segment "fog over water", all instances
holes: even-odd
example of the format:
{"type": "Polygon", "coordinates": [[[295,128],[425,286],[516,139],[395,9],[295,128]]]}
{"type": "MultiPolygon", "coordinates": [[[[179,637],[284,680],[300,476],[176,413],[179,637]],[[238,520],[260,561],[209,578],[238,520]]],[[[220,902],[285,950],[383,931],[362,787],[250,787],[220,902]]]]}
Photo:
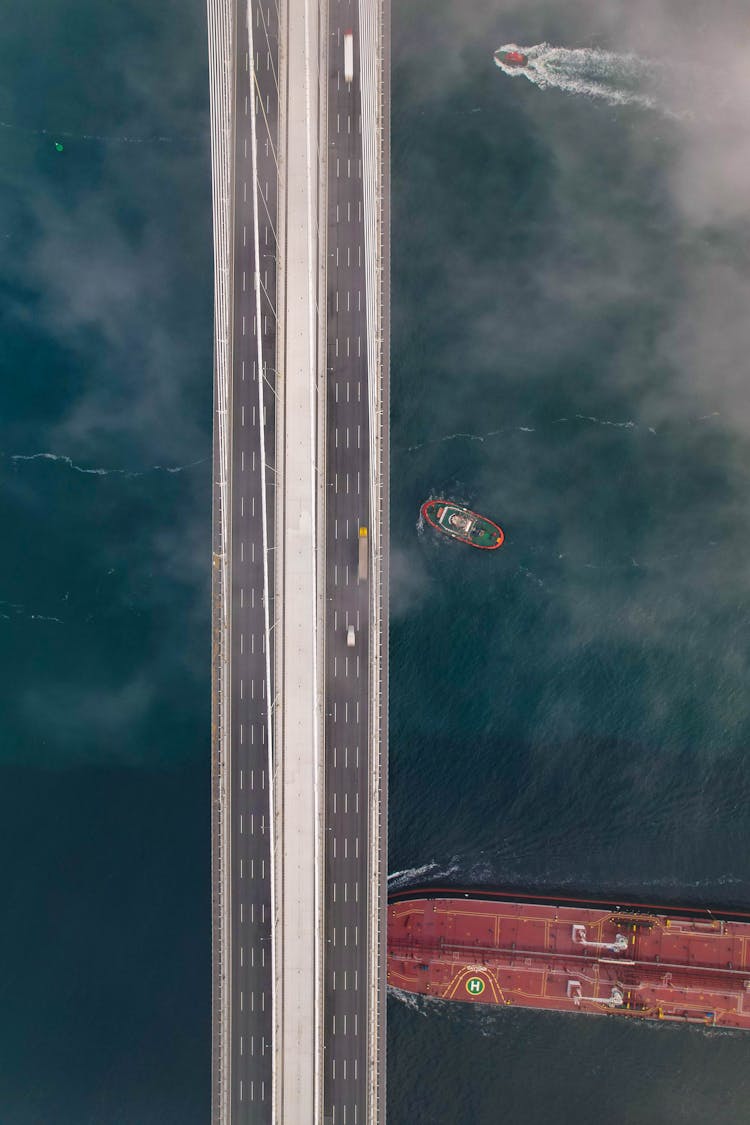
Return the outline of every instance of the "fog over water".
{"type": "Polygon", "coordinates": [[[202,0],[103,4],[89,0],[8,0],[0,40],[0,318],[0,502],[4,549],[0,555],[0,814],[4,843],[0,1120],[9,1125],[182,1125],[208,1121],[210,1068],[209,600],[212,325],[212,260],[205,6],[202,0]]]}
{"type": "MultiPolygon", "coordinates": [[[[593,891],[717,905],[750,906],[747,664],[750,428],[747,393],[750,159],[750,85],[744,59],[745,10],[741,5],[592,3],[428,5],[413,2],[394,11],[390,864],[399,884],[451,881],[593,891]],[[419,526],[419,504],[429,495],[454,496],[502,523],[507,542],[495,555],[468,551],[419,526]],[[511,43],[530,55],[530,69],[505,73],[492,63],[494,50],[511,43]]],[[[392,998],[389,1005],[389,1122],[492,1122],[510,1111],[529,1122],[598,1120],[604,1103],[612,1120],[703,1122],[720,1109],[723,1121],[745,1121],[748,1092],[743,1038],[531,1013],[486,1012],[392,998]]]]}

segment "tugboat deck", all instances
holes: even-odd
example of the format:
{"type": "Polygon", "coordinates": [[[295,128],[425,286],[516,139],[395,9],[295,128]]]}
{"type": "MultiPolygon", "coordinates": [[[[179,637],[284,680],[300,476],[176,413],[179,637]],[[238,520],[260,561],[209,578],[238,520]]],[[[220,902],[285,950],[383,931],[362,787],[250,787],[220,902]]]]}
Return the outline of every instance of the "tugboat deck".
{"type": "Polygon", "coordinates": [[[501,528],[490,519],[452,502],[444,500],[429,500],[424,503],[421,510],[422,516],[434,527],[450,537],[483,550],[495,550],[504,542],[504,534],[501,528]]]}

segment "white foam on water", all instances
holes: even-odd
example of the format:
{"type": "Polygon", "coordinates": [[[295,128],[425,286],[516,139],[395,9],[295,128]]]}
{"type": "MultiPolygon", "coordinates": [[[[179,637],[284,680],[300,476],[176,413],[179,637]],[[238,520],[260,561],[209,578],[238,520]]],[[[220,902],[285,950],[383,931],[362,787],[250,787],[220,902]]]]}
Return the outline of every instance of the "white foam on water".
{"type": "Polygon", "coordinates": [[[95,468],[86,468],[76,465],[71,458],[65,455],[60,455],[49,452],[42,452],[29,455],[16,454],[10,458],[14,462],[32,461],[40,459],[63,463],[68,467],[78,472],[93,475],[125,474],[126,470],[95,468]]]}
{"type": "MultiPolygon", "coordinates": [[[[445,1001],[428,995],[408,992],[390,984],[387,987],[388,994],[408,1008],[425,1017],[429,1016],[436,1008],[443,1010],[445,1006],[445,1001]]],[[[450,1015],[450,1007],[446,1013],[450,1015]]]]}
{"type": "Polygon", "coordinates": [[[576,95],[602,100],[612,105],[632,105],[673,115],[673,111],[643,91],[643,87],[662,68],[662,64],[631,54],[620,54],[595,48],[562,48],[543,43],[527,47],[508,43],[497,49],[502,51],[519,50],[529,59],[525,67],[507,66],[494,57],[495,64],[507,77],[518,78],[523,77],[541,89],[554,88],[576,95]]]}
{"type": "Polygon", "coordinates": [[[31,612],[22,604],[0,599],[0,619],[11,621],[17,621],[20,619],[65,624],[64,620],[56,616],[52,615],[31,612]],[[5,608],[11,610],[11,613],[4,612],[5,608]]]}
{"type": "Polygon", "coordinates": [[[417,881],[419,877],[433,872],[437,871],[438,867],[436,863],[432,862],[416,868],[406,869],[388,874],[388,883],[389,889],[393,889],[417,881]]]}
{"type": "Polygon", "coordinates": [[[88,134],[75,132],[68,130],[58,130],[46,128],[35,128],[0,120],[0,129],[8,130],[29,135],[48,137],[52,141],[61,138],[72,140],[110,144],[121,144],[140,145],[181,143],[193,141],[195,137],[181,137],[155,136],[149,137],[106,134],[88,134]]]}
{"type": "Polygon", "coordinates": [[[78,465],[69,456],[47,452],[40,452],[29,455],[15,454],[10,458],[14,463],[40,460],[45,460],[61,463],[73,471],[87,475],[104,476],[116,475],[128,477],[139,477],[151,472],[165,472],[171,474],[175,474],[204,463],[210,459],[206,457],[201,458],[187,464],[178,466],[168,466],[156,465],[144,470],[131,470],[115,468],[89,468],[78,465]]]}
{"type": "Polygon", "coordinates": [[[418,867],[394,872],[388,875],[388,887],[390,891],[418,883],[424,876],[429,876],[430,881],[451,877],[456,874],[459,868],[456,860],[452,860],[447,867],[442,868],[435,862],[431,862],[418,867]]]}

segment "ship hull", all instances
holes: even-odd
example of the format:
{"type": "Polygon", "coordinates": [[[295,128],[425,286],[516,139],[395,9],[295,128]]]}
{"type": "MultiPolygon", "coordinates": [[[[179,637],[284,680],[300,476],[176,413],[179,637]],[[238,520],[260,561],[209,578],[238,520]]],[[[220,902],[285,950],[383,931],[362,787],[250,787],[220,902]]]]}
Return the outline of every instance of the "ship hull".
{"type": "Polygon", "coordinates": [[[452,538],[476,548],[486,550],[494,550],[500,547],[504,540],[504,531],[493,521],[470,510],[447,500],[429,500],[422,505],[421,514],[431,526],[452,538]],[[467,524],[471,530],[464,530],[467,524]]]}
{"type": "Polygon", "coordinates": [[[750,920],[722,920],[707,914],[670,908],[668,913],[625,904],[615,907],[493,900],[471,896],[406,898],[394,896],[388,907],[387,976],[391,987],[443,1000],[626,1017],[750,1030],[750,920]]]}

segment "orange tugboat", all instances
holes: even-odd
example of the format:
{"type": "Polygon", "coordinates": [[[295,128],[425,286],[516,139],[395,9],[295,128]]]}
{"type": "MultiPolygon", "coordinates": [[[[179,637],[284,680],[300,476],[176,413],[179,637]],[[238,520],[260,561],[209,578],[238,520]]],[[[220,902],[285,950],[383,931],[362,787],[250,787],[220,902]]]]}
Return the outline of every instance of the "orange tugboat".
{"type": "Polygon", "coordinates": [[[631,904],[614,905],[595,901],[529,900],[518,894],[463,892],[453,889],[408,890],[389,896],[387,943],[387,981],[394,988],[442,999],[485,1004],[610,1015],[750,1030],[750,914],[727,913],[723,918],[704,911],[631,904]]]}
{"type": "Polygon", "coordinates": [[[447,500],[429,500],[422,505],[421,514],[432,526],[450,536],[477,548],[491,550],[499,548],[504,540],[504,534],[501,528],[491,520],[447,500]]]}

